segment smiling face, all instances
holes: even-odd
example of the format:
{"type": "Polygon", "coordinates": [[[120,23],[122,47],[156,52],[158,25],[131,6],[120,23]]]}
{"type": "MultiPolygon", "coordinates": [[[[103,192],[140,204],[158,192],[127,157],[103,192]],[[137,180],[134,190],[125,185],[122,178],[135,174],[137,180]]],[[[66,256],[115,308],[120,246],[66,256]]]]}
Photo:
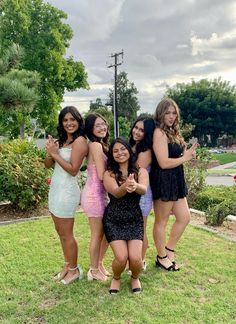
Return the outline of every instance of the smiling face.
{"type": "Polygon", "coordinates": [[[167,109],[164,116],[164,124],[169,127],[172,127],[177,117],[177,112],[175,107],[171,105],[167,108],[167,109]]]}
{"type": "Polygon", "coordinates": [[[122,144],[118,142],[114,144],[112,151],[113,156],[114,160],[118,163],[124,163],[128,161],[130,157],[130,155],[128,149],[122,144]]]}
{"type": "Polygon", "coordinates": [[[104,138],[106,136],[108,128],[107,124],[102,118],[98,117],[97,117],[94,124],[93,129],[93,133],[96,137],[100,138],[104,138]]]}
{"type": "Polygon", "coordinates": [[[74,118],[72,114],[68,112],[64,117],[62,121],[62,124],[64,129],[67,133],[68,134],[72,134],[79,128],[79,124],[77,120],[74,118]]]}
{"type": "Polygon", "coordinates": [[[144,135],[144,122],[142,121],[137,121],[132,130],[132,132],[133,140],[137,143],[141,141],[142,139],[143,141],[144,135]]]}

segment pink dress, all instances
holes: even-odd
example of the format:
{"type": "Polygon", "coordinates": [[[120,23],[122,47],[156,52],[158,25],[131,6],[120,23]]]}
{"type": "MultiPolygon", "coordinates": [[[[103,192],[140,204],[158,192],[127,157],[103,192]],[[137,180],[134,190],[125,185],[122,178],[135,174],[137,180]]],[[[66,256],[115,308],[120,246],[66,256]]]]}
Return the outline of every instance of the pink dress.
{"type": "Polygon", "coordinates": [[[98,177],[96,167],[97,166],[93,163],[87,166],[87,178],[86,183],[81,194],[81,206],[83,210],[87,215],[89,217],[103,217],[104,211],[108,201],[107,194],[104,188],[103,183],[98,177]]]}

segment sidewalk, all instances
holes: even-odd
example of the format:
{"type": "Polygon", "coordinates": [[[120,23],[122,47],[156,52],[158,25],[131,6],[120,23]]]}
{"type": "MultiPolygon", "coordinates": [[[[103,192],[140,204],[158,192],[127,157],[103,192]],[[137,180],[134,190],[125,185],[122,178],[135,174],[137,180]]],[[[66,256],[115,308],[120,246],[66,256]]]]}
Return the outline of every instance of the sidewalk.
{"type": "Polygon", "coordinates": [[[234,168],[235,166],[235,174],[236,172],[236,161],[234,162],[232,162],[221,165],[214,167],[211,168],[211,170],[219,170],[227,168],[234,168]]]}

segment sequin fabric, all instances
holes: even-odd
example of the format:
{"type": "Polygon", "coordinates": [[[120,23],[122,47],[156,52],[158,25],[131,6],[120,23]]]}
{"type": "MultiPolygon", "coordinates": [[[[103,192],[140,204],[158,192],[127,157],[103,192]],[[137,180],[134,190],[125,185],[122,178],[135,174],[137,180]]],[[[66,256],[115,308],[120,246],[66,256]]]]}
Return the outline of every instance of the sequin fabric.
{"type": "MultiPolygon", "coordinates": [[[[188,192],[187,187],[185,182],[183,165],[181,165],[171,169],[162,169],[155,158],[153,158],[151,170],[150,175],[150,183],[152,191],[153,196],[153,200],[161,199],[163,201],[177,201],[178,199],[186,197],[188,192]]],[[[183,152],[183,148],[179,145],[175,143],[169,143],[168,146],[169,158],[177,158],[181,156],[183,152]]]]}
{"type": "Polygon", "coordinates": [[[110,201],[108,205],[105,210],[103,220],[104,231],[108,242],[119,240],[143,240],[143,231],[144,233],[143,224],[143,219],[140,207],[139,205],[140,197],[141,196],[134,192],[125,194],[122,198],[116,198],[110,194],[109,195],[110,201]]]}
{"type": "Polygon", "coordinates": [[[81,206],[84,211],[87,215],[89,217],[103,217],[104,211],[107,204],[107,194],[104,188],[103,183],[98,177],[96,167],[97,166],[93,163],[94,164],[89,164],[87,167],[87,178],[86,183],[82,191],[81,196],[81,206]]]}
{"type": "MultiPolygon", "coordinates": [[[[152,208],[152,201],[153,203],[152,193],[150,185],[148,185],[147,190],[145,194],[146,195],[142,195],[140,201],[140,206],[142,213],[143,216],[148,216],[152,208]]],[[[151,165],[150,164],[147,168],[148,173],[150,173],[151,167],[151,165]]]]}
{"type": "MultiPolygon", "coordinates": [[[[78,185],[77,176],[73,176],[66,172],[56,161],[53,174],[51,181],[48,198],[49,198],[48,203],[49,211],[55,216],[61,218],[73,218],[76,210],[78,206],[80,198],[80,190],[78,185]]],[[[59,155],[66,161],[70,161],[71,154],[72,148],[65,147],[59,149],[59,155]]]]}

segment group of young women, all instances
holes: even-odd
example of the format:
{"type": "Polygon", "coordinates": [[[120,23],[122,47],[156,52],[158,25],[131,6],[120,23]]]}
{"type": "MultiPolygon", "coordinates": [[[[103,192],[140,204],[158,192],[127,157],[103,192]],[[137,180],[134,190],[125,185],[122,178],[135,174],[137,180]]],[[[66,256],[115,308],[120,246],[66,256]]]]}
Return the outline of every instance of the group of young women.
{"type": "Polygon", "coordinates": [[[178,271],[179,267],[174,259],[174,251],[177,243],[190,219],[190,214],[186,198],[187,190],[184,178],[183,163],[196,157],[197,143],[187,148],[179,130],[180,115],[178,106],[172,99],[166,98],[158,104],[153,118],[138,118],[133,125],[130,132],[129,141],[121,138],[114,139],[109,147],[108,141],[109,135],[108,124],[102,116],[96,113],[89,114],[84,122],[76,107],[65,107],[59,114],[58,139],[54,140],[50,135],[46,143],[47,154],[44,165],[48,168],[54,166],[54,170],[49,191],[49,209],[61,242],[64,258],[64,265],[60,272],[56,274],[54,278],[64,284],[69,284],[83,276],[82,270],[77,261],[78,247],[73,233],[74,215],[80,200],[82,208],[88,217],[91,234],[89,250],[90,254],[90,266],[87,276],[88,280],[98,280],[105,281],[110,275],[103,265],[103,259],[109,244],[115,257],[112,263],[113,275],[109,292],[115,295],[120,289],[120,276],[127,266],[131,272],[131,290],[135,293],[142,291],[139,276],[141,271],[146,269],[145,255],[148,245],[148,241],[146,231],[147,217],[153,206],[155,215],[155,221],[153,229],[154,241],[157,249],[156,266],[169,271],[178,271]],[[81,194],[77,181],[77,175],[85,157],[87,161],[87,180],[81,194]],[[175,221],[172,226],[168,241],[166,242],[166,227],[170,214],[175,214],[175,221]]]}

